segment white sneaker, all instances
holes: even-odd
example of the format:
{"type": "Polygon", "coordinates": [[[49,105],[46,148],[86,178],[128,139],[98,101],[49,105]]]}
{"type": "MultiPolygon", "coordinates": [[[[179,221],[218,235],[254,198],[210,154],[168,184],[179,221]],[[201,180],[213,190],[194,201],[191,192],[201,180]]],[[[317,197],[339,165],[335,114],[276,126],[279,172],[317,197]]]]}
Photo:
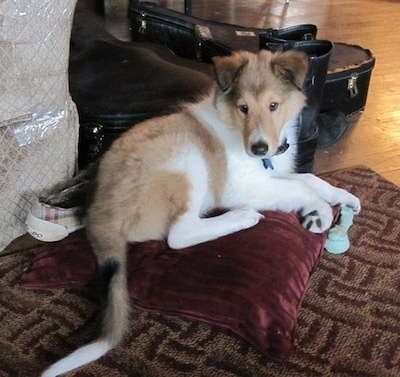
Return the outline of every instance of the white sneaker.
{"type": "Polygon", "coordinates": [[[81,219],[79,215],[80,207],[67,208],[63,208],[46,204],[40,201],[40,199],[36,199],[26,220],[28,231],[34,238],[46,242],[53,242],[58,241],[66,237],[71,233],[84,227],[81,219]]]}

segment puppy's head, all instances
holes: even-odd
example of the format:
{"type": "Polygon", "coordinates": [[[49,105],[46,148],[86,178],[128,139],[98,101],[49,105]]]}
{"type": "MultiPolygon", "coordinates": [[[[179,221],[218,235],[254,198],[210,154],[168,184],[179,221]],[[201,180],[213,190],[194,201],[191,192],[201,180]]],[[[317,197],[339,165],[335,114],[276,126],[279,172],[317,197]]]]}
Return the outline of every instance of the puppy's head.
{"type": "Polygon", "coordinates": [[[217,57],[213,59],[219,89],[216,96],[216,105],[220,118],[242,133],[246,152],[251,156],[270,157],[282,151],[287,137],[284,126],[293,123],[299,113],[306,104],[306,98],[302,91],[302,88],[308,68],[307,56],[301,52],[291,51],[280,53],[274,53],[264,50],[257,54],[241,51],[225,57],[217,57]]]}

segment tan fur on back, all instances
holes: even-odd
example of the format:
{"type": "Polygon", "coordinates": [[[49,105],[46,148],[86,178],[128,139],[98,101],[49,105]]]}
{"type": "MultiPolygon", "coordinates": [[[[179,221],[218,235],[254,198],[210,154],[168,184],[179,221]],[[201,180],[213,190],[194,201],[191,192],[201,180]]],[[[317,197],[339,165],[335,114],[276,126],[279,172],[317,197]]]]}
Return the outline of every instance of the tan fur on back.
{"type": "Polygon", "coordinates": [[[117,220],[117,225],[114,230],[122,229],[124,239],[129,238],[138,242],[149,239],[162,239],[166,237],[169,225],[174,222],[175,218],[187,210],[188,191],[190,187],[190,183],[182,173],[165,170],[165,162],[181,153],[183,148],[187,145],[194,144],[201,150],[208,164],[210,178],[213,193],[218,199],[224,186],[225,176],[224,170],[225,162],[224,148],[196,119],[188,110],[183,112],[150,120],[138,125],[126,133],[112,145],[112,149],[104,155],[99,173],[95,202],[89,211],[90,227],[97,226],[107,228],[117,220]],[[103,219],[103,224],[98,223],[99,219],[103,219]]]}

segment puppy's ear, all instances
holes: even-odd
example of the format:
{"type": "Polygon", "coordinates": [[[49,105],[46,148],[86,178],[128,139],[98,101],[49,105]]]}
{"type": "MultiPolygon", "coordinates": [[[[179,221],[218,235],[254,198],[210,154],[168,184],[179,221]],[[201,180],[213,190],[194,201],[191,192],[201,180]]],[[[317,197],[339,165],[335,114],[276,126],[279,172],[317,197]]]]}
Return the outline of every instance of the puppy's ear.
{"type": "Polygon", "coordinates": [[[216,75],[217,82],[220,87],[224,92],[228,90],[236,79],[240,74],[243,68],[248,62],[249,58],[247,53],[236,53],[229,56],[219,57],[215,57],[212,59],[214,64],[214,68],[216,75]]]}
{"type": "Polygon", "coordinates": [[[307,56],[304,52],[290,50],[286,52],[274,54],[271,61],[271,66],[273,71],[275,75],[289,82],[301,90],[303,86],[307,72],[308,68],[308,61],[307,56]]]}

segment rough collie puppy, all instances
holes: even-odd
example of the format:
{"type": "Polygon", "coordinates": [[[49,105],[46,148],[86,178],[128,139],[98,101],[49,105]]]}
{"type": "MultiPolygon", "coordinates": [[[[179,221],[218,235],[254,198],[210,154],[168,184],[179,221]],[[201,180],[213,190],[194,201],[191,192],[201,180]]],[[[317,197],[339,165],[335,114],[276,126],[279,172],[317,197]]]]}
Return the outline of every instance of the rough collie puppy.
{"type": "Polygon", "coordinates": [[[76,351],[53,365],[43,373],[44,377],[55,376],[97,359],[119,343],[128,327],[129,301],[126,277],[126,246],[128,242],[165,239],[171,248],[178,249],[204,242],[254,226],[262,216],[258,211],[265,210],[296,211],[301,213],[304,227],[313,232],[322,232],[330,227],[333,219],[331,205],[348,204],[357,214],[360,210],[360,202],[354,195],[335,187],[310,174],[295,174],[296,118],[307,102],[301,88],[308,68],[306,56],[294,51],[275,54],[264,50],[257,54],[238,52],[228,57],[214,58],[217,83],[209,96],[194,104],[190,104],[178,113],[150,120],[136,126],[119,138],[101,160],[95,197],[87,215],[87,232],[97,256],[100,273],[104,281],[107,294],[107,304],[100,338],[76,351]],[[208,218],[204,216],[216,207],[228,209],[224,214],[208,218]]]}

